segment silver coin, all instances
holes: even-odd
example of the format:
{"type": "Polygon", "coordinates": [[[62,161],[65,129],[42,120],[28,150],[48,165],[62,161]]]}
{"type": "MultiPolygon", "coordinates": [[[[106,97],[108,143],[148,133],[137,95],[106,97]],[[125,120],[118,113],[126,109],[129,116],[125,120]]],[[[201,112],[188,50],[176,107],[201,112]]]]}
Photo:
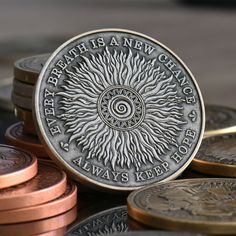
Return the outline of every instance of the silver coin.
{"type": "Polygon", "coordinates": [[[13,85],[13,92],[18,95],[26,97],[28,97],[32,98],[34,89],[34,86],[30,84],[24,83],[22,83],[22,82],[15,79],[14,78],[13,85]]]}
{"type": "Polygon", "coordinates": [[[204,106],[199,88],[190,71],[176,55],[159,42],[145,35],[130,31],[115,29],[107,29],[83,34],[69,40],[55,51],[48,60],[40,74],[35,93],[34,111],[41,138],[52,158],[72,175],[77,180],[91,186],[105,190],[129,191],[151,183],[170,180],[178,176],[189,164],[199,148],[203,134],[205,121],[204,106]]]}
{"type": "Polygon", "coordinates": [[[11,78],[6,78],[4,79],[0,79],[0,109],[3,109],[8,111],[12,111],[14,110],[14,106],[12,102],[11,102],[12,84],[13,79],[11,78]]]}
{"type": "Polygon", "coordinates": [[[13,92],[12,95],[12,100],[13,104],[21,108],[29,110],[32,110],[32,98],[28,97],[21,96],[13,92]]]}

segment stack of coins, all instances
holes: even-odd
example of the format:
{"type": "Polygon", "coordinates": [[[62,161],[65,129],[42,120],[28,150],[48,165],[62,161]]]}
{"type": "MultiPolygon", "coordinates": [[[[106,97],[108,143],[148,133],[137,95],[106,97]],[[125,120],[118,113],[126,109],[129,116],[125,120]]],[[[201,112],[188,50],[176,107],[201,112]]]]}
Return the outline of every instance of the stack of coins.
{"type": "Polygon", "coordinates": [[[21,59],[15,62],[14,67],[14,75],[12,95],[12,101],[15,106],[15,115],[21,122],[15,124],[8,128],[5,135],[6,143],[12,145],[18,146],[28,150],[37,155],[37,157],[43,158],[48,157],[44,147],[40,142],[37,136],[33,120],[32,110],[33,94],[34,88],[41,70],[49,55],[48,54],[40,55],[21,59]]]}
{"type": "Polygon", "coordinates": [[[63,231],[65,227],[73,221],[76,217],[77,188],[75,184],[70,181],[67,182],[66,174],[49,161],[39,161],[38,163],[36,156],[28,152],[13,146],[0,145],[0,228],[1,236],[10,235],[29,235],[43,233],[48,231],[57,230],[63,231]],[[34,227],[29,229],[27,226],[34,227]]]}

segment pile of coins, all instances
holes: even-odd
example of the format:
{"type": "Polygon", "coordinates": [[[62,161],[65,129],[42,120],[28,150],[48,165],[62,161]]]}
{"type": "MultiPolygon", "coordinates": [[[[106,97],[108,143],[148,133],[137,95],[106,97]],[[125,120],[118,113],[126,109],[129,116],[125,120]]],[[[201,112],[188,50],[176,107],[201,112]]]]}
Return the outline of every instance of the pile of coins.
{"type": "MultiPolygon", "coordinates": [[[[154,39],[136,32],[117,29],[104,29],[83,34],[69,40],[50,55],[42,55],[21,59],[15,63],[12,99],[15,106],[15,114],[21,120],[7,129],[5,135],[6,143],[28,150],[40,158],[50,157],[55,165],[62,169],[81,186],[85,186],[96,191],[128,194],[127,205],[122,208],[137,223],[131,224],[166,230],[216,234],[234,234],[236,230],[235,201],[236,177],[236,111],[232,108],[209,105],[205,106],[197,83],[187,66],[168,48],[154,39]],[[222,177],[233,177],[227,179],[222,177]]],[[[38,194],[23,193],[24,205],[20,201],[10,204],[3,204],[7,209],[0,209],[0,223],[5,224],[37,220],[66,212],[75,205],[76,187],[70,182],[63,189],[60,197],[47,191],[47,197],[54,196],[54,199],[46,199],[38,194]],[[37,202],[36,194],[44,202],[37,202]],[[7,215],[12,214],[11,221],[7,215]]],[[[40,178],[40,173],[52,168],[52,164],[44,161],[39,163],[39,173],[28,183],[40,178]]],[[[47,171],[48,177],[42,178],[39,183],[45,179],[47,183],[59,179],[52,175],[53,171],[47,171]]],[[[75,225],[68,233],[84,232],[75,225]]],[[[95,230],[91,229],[90,235],[97,235],[95,230]]],[[[126,230],[126,226],[118,228],[126,230]]],[[[86,224],[84,220],[80,225],[86,224]]]]}
{"type": "Polygon", "coordinates": [[[29,235],[38,234],[63,228],[75,220],[77,213],[76,207],[77,197],[77,188],[75,184],[70,181],[67,182],[66,174],[57,167],[51,161],[38,161],[35,155],[22,149],[16,147],[5,145],[0,145],[0,152],[1,154],[0,163],[0,229],[1,235],[29,235]]]}

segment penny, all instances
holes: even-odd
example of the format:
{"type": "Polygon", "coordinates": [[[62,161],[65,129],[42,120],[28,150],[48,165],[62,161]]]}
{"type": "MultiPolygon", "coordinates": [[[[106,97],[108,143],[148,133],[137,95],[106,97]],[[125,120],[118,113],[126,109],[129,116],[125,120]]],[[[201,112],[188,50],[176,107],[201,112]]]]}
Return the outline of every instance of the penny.
{"type": "Polygon", "coordinates": [[[34,86],[30,84],[24,83],[15,79],[14,78],[13,85],[13,92],[18,95],[26,97],[32,98],[33,94],[34,86]]]}
{"type": "Polygon", "coordinates": [[[65,192],[66,188],[66,176],[64,172],[60,170],[55,166],[45,162],[40,162],[38,166],[38,173],[35,177],[28,181],[19,185],[14,186],[9,188],[3,189],[0,190],[0,210],[6,210],[17,209],[25,207],[29,207],[47,202],[57,198],[65,192]]]}
{"type": "Polygon", "coordinates": [[[207,105],[205,106],[206,110],[206,123],[205,132],[204,136],[211,136],[221,134],[231,133],[236,132],[236,109],[231,108],[217,105],[207,105]]]}
{"type": "Polygon", "coordinates": [[[75,222],[74,222],[72,227],[69,228],[66,234],[67,236],[74,235],[105,235],[109,233],[109,234],[126,232],[128,231],[127,218],[127,210],[126,206],[118,206],[120,207],[115,207],[98,213],[91,216],[81,221],[75,222]]]}
{"type": "Polygon", "coordinates": [[[37,173],[37,161],[36,157],[32,154],[21,149],[14,147],[1,144],[0,145],[0,189],[16,185],[27,181],[33,178],[37,173]]]}
{"type": "Polygon", "coordinates": [[[17,209],[0,211],[0,224],[6,224],[24,222],[42,219],[44,218],[48,218],[53,216],[61,214],[69,210],[75,206],[77,201],[77,189],[75,185],[76,184],[68,183],[67,188],[64,194],[57,198],[49,202],[44,203],[39,205],[23,208],[17,209]]]}
{"type": "Polygon", "coordinates": [[[200,148],[198,152],[192,162],[190,166],[193,169],[201,173],[203,173],[218,176],[232,177],[236,177],[236,133],[234,134],[222,135],[216,136],[212,136],[204,139],[200,148]]]}
{"type": "Polygon", "coordinates": [[[23,126],[23,133],[27,135],[28,134],[37,136],[37,132],[33,123],[25,123],[24,121],[23,126]]]}
{"type": "Polygon", "coordinates": [[[31,110],[32,110],[32,98],[26,97],[25,97],[18,95],[13,91],[12,96],[12,100],[13,104],[20,107],[24,109],[31,110]]]}
{"type": "Polygon", "coordinates": [[[236,226],[235,220],[236,218],[236,180],[227,178],[207,178],[205,179],[196,179],[171,181],[167,183],[160,183],[155,185],[149,186],[131,193],[128,197],[128,213],[130,217],[146,225],[156,228],[171,230],[194,232],[225,235],[230,234],[235,234],[236,226]]]}
{"type": "Polygon", "coordinates": [[[41,220],[23,223],[13,224],[0,225],[0,228],[1,236],[17,235],[18,236],[28,236],[46,233],[50,231],[57,230],[60,232],[64,230],[63,228],[70,224],[76,219],[77,213],[77,209],[75,206],[74,208],[60,215],[53,217],[41,220]]]}
{"type": "Polygon", "coordinates": [[[56,162],[78,181],[94,188],[106,191],[130,191],[152,183],[170,180],[177,177],[189,164],[199,148],[203,134],[205,121],[203,100],[199,88],[190,71],[176,55],[159,42],[145,35],[130,31],[115,29],[108,29],[85,33],[75,37],[65,43],[54,52],[45,65],[40,74],[36,87],[33,107],[38,134],[51,157],[56,162]]]}
{"type": "Polygon", "coordinates": [[[7,144],[19,147],[29,151],[33,153],[38,157],[48,157],[48,155],[44,147],[41,143],[37,136],[28,134],[25,134],[23,131],[23,123],[21,122],[19,122],[12,125],[6,130],[5,135],[5,141],[7,144]]]}
{"type": "Polygon", "coordinates": [[[66,227],[65,227],[58,229],[44,233],[35,235],[33,236],[64,236],[66,231],[66,227]]]}
{"type": "Polygon", "coordinates": [[[28,83],[34,85],[37,81],[39,74],[43,66],[47,60],[50,54],[41,54],[43,55],[38,55],[21,59],[15,62],[14,67],[14,78],[25,83],[28,83]]]}
{"type": "Polygon", "coordinates": [[[4,79],[0,79],[0,108],[8,111],[12,111],[14,108],[13,104],[11,100],[12,87],[12,83],[13,79],[11,78],[6,78],[4,79]]]}

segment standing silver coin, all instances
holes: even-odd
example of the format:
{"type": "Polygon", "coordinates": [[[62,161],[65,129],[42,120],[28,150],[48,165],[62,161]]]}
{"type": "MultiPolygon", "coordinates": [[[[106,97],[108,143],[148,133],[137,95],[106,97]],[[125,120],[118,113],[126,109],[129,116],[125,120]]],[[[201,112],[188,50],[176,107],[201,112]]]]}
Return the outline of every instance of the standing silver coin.
{"type": "Polygon", "coordinates": [[[159,42],[145,35],[131,31],[116,29],[106,29],[86,33],[73,38],[66,42],[53,53],[43,68],[36,86],[34,108],[34,113],[40,137],[51,157],[80,182],[102,190],[130,191],[151,183],[170,180],[177,177],[189,164],[199,148],[203,134],[205,121],[204,107],[202,98],[199,88],[190,71],[176,55],[159,42]]]}

